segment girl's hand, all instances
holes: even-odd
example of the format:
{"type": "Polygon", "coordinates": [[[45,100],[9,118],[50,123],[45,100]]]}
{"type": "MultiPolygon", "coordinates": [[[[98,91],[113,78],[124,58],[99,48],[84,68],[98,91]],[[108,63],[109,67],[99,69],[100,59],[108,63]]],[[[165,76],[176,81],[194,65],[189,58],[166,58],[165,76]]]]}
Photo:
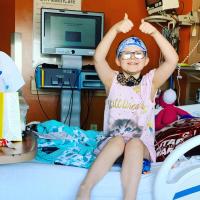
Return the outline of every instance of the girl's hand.
{"type": "Polygon", "coordinates": [[[141,32],[145,33],[146,34],[153,35],[159,31],[154,27],[154,26],[149,23],[144,21],[144,19],[142,19],[141,22],[141,24],[139,28],[141,32]]]}
{"type": "Polygon", "coordinates": [[[113,28],[119,33],[122,32],[122,33],[126,33],[130,31],[133,27],[134,26],[132,21],[129,19],[128,20],[128,16],[126,12],[124,18],[124,19],[115,24],[113,28]]]}

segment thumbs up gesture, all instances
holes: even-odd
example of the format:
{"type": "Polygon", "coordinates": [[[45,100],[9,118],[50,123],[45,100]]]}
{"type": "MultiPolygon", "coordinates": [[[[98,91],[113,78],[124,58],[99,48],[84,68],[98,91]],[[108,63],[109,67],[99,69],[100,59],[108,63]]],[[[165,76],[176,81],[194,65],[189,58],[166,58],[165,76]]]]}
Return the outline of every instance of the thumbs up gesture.
{"type": "Polygon", "coordinates": [[[158,32],[156,28],[152,25],[149,23],[144,21],[144,19],[142,19],[141,22],[141,24],[139,28],[141,32],[142,32],[146,34],[152,35],[156,33],[157,32],[158,32]]]}
{"type": "Polygon", "coordinates": [[[114,25],[115,30],[119,33],[122,32],[122,33],[126,33],[130,31],[133,27],[134,26],[133,23],[128,17],[127,13],[126,12],[124,17],[123,20],[120,21],[114,25]]]}

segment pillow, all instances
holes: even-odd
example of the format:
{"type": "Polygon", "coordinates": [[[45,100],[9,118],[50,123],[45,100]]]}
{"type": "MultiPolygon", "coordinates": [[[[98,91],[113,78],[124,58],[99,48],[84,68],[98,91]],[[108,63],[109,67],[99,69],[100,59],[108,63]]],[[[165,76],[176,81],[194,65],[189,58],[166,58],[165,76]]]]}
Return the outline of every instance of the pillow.
{"type": "MultiPolygon", "coordinates": [[[[158,131],[156,131],[155,141],[156,157],[156,161],[159,162],[164,161],[164,160],[176,147],[177,146],[187,140],[195,136],[200,134],[200,118],[191,118],[189,119],[180,119],[174,122],[158,131]]],[[[187,152],[185,155],[186,156],[200,155],[200,146],[198,146],[187,152]]]]}

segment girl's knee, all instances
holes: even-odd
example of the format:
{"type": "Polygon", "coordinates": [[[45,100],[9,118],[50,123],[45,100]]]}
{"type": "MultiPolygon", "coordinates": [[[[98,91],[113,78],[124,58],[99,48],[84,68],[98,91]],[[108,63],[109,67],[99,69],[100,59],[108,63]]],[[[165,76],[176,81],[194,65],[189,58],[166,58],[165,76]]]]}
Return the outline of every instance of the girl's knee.
{"type": "Polygon", "coordinates": [[[138,138],[134,138],[132,139],[126,144],[125,149],[135,149],[139,150],[140,149],[144,149],[144,143],[138,138]]]}
{"type": "Polygon", "coordinates": [[[110,143],[111,143],[119,150],[123,152],[124,150],[125,145],[125,141],[124,141],[123,137],[119,136],[117,136],[113,137],[110,141],[110,143]]]}
{"type": "Polygon", "coordinates": [[[110,141],[111,141],[121,146],[124,146],[125,144],[125,142],[122,136],[117,136],[113,137],[110,141]]]}
{"type": "Polygon", "coordinates": [[[134,138],[129,141],[129,142],[136,145],[140,145],[143,146],[144,145],[142,141],[138,138],[134,138]]]}

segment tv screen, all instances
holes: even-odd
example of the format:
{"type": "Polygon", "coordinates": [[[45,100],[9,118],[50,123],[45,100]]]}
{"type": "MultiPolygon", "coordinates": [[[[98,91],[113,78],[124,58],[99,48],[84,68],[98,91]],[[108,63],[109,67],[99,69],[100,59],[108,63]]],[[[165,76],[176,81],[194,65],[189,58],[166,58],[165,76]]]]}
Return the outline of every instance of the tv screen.
{"type": "Polygon", "coordinates": [[[41,53],[44,54],[70,55],[92,56],[96,48],[103,36],[104,18],[104,14],[102,13],[75,11],[66,10],[48,9],[42,8],[41,13],[41,53]]]}

